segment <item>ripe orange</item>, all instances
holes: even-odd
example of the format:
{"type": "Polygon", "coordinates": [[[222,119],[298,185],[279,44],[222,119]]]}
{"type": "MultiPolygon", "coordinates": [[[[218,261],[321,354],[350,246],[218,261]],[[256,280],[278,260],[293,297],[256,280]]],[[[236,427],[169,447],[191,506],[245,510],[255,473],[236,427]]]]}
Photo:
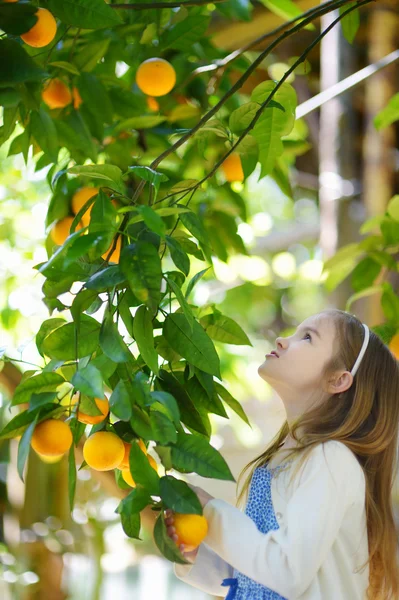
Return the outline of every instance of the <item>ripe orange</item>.
{"type": "Polygon", "coordinates": [[[393,355],[395,356],[396,360],[399,360],[399,332],[394,335],[389,344],[389,348],[393,355]]]}
{"type": "Polygon", "coordinates": [[[238,181],[242,182],[244,179],[244,175],[242,167],[240,155],[234,152],[228,156],[221,166],[224,173],[225,177],[228,182],[233,182],[238,181]]]}
{"type": "Polygon", "coordinates": [[[42,461],[43,462],[50,464],[52,464],[58,462],[62,459],[63,455],[64,454],[51,456],[46,456],[42,454],[38,453],[38,455],[42,461]]]}
{"type": "Polygon", "coordinates": [[[63,454],[68,451],[72,443],[73,439],[71,431],[67,423],[57,419],[48,419],[43,421],[36,426],[31,439],[31,446],[36,452],[45,456],[54,456],[63,454]]]}
{"type": "Polygon", "coordinates": [[[148,108],[153,111],[158,111],[160,107],[158,102],[155,98],[151,96],[147,96],[147,98],[146,100],[148,108]]]}
{"type": "Polygon", "coordinates": [[[173,524],[176,530],[175,532],[179,538],[175,542],[178,547],[181,543],[185,545],[185,551],[191,551],[198,547],[206,536],[208,531],[208,524],[206,518],[202,515],[192,514],[174,513],[173,516],[174,520],[173,524]]]}
{"type": "MultiPolygon", "coordinates": [[[[94,187],[85,186],[76,191],[73,196],[71,204],[73,213],[76,215],[86,202],[92,197],[98,194],[100,188],[94,187]]],[[[93,204],[92,204],[82,217],[82,221],[84,226],[89,225],[91,211],[93,204]]]]}
{"type": "Polygon", "coordinates": [[[136,83],[141,91],[150,96],[162,96],[170,92],[173,88],[176,82],[176,72],[172,65],[167,61],[161,58],[150,58],[141,63],[136,73],[136,83]]]}
{"type": "MultiPolygon", "coordinates": [[[[70,216],[68,216],[55,223],[51,230],[50,235],[54,242],[58,245],[62,245],[70,234],[70,228],[74,218],[70,216]]],[[[84,226],[80,222],[75,229],[78,230],[84,226]]]]}
{"type": "Polygon", "coordinates": [[[114,432],[100,431],[90,436],[85,442],[83,448],[83,455],[86,462],[89,466],[95,470],[102,471],[112,470],[118,466],[122,460],[124,455],[125,449],[123,442],[114,432]]]}
{"type": "MultiPolygon", "coordinates": [[[[109,259],[109,262],[113,262],[118,263],[120,257],[121,247],[121,236],[118,236],[116,244],[116,246],[109,259]]],[[[113,244],[113,242],[112,242],[109,248],[102,254],[102,258],[106,261],[109,252],[113,244]]]]}
{"type": "Polygon", "coordinates": [[[136,484],[130,472],[130,469],[128,468],[124,468],[126,469],[122,469],[122,476],[124,480],[128,485],[132,487],[136,487],[136,484]]]}
{"type": "Polygon", "coordinates": [[[83,423],[88,424],[96,424],[102,422],[107,416],[109,412],[109,404],[108,399],[104,399],[94,398],[95,403],[99,409],[102,413],[102,415],[90,415],[83,413],[85,412],[78,411],[77,416],[77,420],[83,423]]]}
{"type": "Polygon", "coordinates": [[[44,8],[38,8],[35,14],[38,18],[38,19],[34,26],[27,32],[20,36],[23,41],[28,45],[34,47],[43,47],[48,45],[55,37],[57,30],[56,20],[50,11],[44,8]]]}
{"type": "MultiPolygon", "coordinates": [[[[122,470],[125,469],[129,468],[129,459],[130,449],[132,444],[131,443],[123,442],[125,450],[124,456],[121,462],[118,466],[118,468],[122,470]]],[[[141,450],[147,455],[147,450],[143,440],[139,439],[138,444],[141,450]]]]}
{"type": "Polygon", "coordinates": [[[78,110],[83,101],[80,95],[78,88],[74,87],[73,88],[72,92],[73,98],[73,105],[76,111],[77,110],[78,110]]]}
{"type": "Polygon", "coordinates": [[[72,95],[70,90],[68,86],[60,79],[54,78],[48,82],[43,90],[41,95],[43,100],[51,109],[58,108],[62,108],[68,105],[72,100],[72,95]]]}

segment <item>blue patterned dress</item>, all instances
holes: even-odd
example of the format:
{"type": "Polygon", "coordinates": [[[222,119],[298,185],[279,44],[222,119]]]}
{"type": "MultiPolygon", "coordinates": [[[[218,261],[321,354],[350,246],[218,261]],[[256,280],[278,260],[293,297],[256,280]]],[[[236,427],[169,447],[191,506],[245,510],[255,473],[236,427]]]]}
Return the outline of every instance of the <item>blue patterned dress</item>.
{"type": "MultiPolygon", "coordinates": [[[[253,473],[245,514],[251,518],[255,523],[259,531],[266,534],[271,530],[277,530],[279,526],[273,507],[271,493],[271,480],[275,471],[282,468],[292,460],[292,458],[284,463],[274,468],[269,468],[265,465],[257,467],[253,473]]],[[[221,586],[231,586],[225,600],[287,600],[276,592],[240,573],[236,568],[233,572],[234,577],[224,579],[221,586]]]]}

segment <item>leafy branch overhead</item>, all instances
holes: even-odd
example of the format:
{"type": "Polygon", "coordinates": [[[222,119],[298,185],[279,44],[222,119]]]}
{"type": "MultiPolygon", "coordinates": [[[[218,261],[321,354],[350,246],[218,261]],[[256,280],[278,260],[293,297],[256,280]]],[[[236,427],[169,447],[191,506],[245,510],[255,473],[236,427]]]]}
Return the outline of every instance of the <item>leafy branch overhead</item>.
{"type": "MultiPolygon", "coordinates": [[[[193,1],[119,4],[95,0],[44,0],[39,4],[9,1],[0,3],[0,104],[3,108],[0,144],[8,145],[8,156],[22,154],[26,163],[31,152],[37,172],[45,169],[51,196],[46,219],[46,260],[34,267],[43,279],[43,300],[50,313],[36,334],[36,347],[44,362],[41,367],[25,373],[11,404],[22,409],[0,432],[0,439],[21,436],[17,463],[21,479],[31,445],[38,454],[69,454],[69,505],[74,505],[77,469],[115,470],[118,485],[130,492],[117,508],[126,535],[140,539],[140,511],[148,505],[160,512],[153,536],[162,553],[174,562],[186,562],[166,533],[161,509],[170,508],[183,514],[202,516],[201,504],[186,482],[167,473],[172,470],[231,481],[236,481],[221,453],[211,445],[212,428],[210,413],[228,419],[227,406],[251,427],[243,407],[222,384],[223,364],[218,354],[219,344],[253,345],[241,325],[217,308],[211,298],[199,307],[196,293],[203,279],[211,278],[214,258],[226,263],[230,254],[250,254],[237,228],[247,221],[246,207],[240,193],[248,176],[271,177],[285,194],[291,194],[289,171],[296,157],[309,148],[306,123],[296,117],[297,97],[292,80],[308,74],[310,53],[333,27],[342,26],[347,41],[352,43],[359,25],[359,10],[372,0],[331,0],[302,13],[293,1],[264,0],[263,4],[286,22],[228,55],[215,46],[207,33],[213,14],[250,21],[253,6],[249,0],[238,3],[193,1]],[[246,90],[252,76],[274,60],[274,53],[283,42],[306,28],[314,40],[285,66],[279,78],[268,77],[246,90]],[[338,17],[317,36],[315,21],[333,10],[338,10],[338,17]],[[84,439],[84,462],[76,466],[74,448],[84,439]],[[265,40],[269,43],[260,53],[252,50],[265,40]],[[155,450],[158,461],[146,451],[155,450]]],[[[352,271],[355,294],[374,293],[373,281],[382,268],[395,270],[399,221],[395,198],[379,224],[383,233],[344,252],[326,265],[329,275],[326,285],[332,287],[352,271]]],[[[399,310],[392,288],[385,283],[383,301],[391,338],[398,325],[399,310]]],[[[379,128],[398,118],[395,98],[375,123],[379,128]]]]}

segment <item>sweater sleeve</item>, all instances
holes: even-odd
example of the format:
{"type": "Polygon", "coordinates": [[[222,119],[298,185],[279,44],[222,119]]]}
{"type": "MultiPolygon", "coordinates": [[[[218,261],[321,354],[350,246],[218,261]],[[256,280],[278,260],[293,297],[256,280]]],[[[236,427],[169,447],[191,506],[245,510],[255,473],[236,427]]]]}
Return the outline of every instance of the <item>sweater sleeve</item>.
{"type": "Polygon", "coordinates": [[[233,567],[230,565],[211,549],[203,541],[200,545],[195,561],[192,565],[174,563],[174,571],[176,576],[183,581],[209,594],[225,597],[229,589],[227,586],[221,586],[223,579],[232,577],[233,571],[233,567]]]}
{"type": "Polygon", "coordinates": [[[341,442],[332,440],[314,447],[304,464],[301,478],[287,504],[285,512],[285,522],[279,529],[270,531],[266,534],[261,533],[252,519],[235,507],[220,499],[212,499],[205,505],[203,513],[208,521],[208,532],[204,541],[222,558],[242,573],[287,598],[294,600],[301,596],[315,577],[318,570],[325,560],[338,534],[348,507],[355,502],[359,487],[359,477],[363,472],[354,454],[341,442]]]}

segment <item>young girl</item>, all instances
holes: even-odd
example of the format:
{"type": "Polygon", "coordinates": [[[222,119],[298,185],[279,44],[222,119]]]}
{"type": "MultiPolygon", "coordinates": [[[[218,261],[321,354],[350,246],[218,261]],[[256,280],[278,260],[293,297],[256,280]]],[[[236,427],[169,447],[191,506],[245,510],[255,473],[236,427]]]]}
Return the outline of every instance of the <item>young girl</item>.
{"type": "MultiPolygon", "coordinates": [[[[266,451],[249,463],[241,473],[254,464],[237,501],[249,490],[245,512],[220,499],[214,498],[197,486],[191,486],[199,497],[208,525],[207,536],[196,550],[184,553],[184,544],[179,547],[189,564],[174,564],[174,570],[178,578],[210,594],[237,600],[397,600],[399,596],[398,538],[394,519],[391,494],[398,463],[399,395],[399,364],[386,345],[353,315],[340,310],[328,309],[305,320],[290,337],[277,339],[275,354],[268,354],[258,370],[259,375],[273,387],[285,404],[287,419],[266,451]]],[[[173,511],[165,511],[168,535],[176,541],[173,511]]]]}

